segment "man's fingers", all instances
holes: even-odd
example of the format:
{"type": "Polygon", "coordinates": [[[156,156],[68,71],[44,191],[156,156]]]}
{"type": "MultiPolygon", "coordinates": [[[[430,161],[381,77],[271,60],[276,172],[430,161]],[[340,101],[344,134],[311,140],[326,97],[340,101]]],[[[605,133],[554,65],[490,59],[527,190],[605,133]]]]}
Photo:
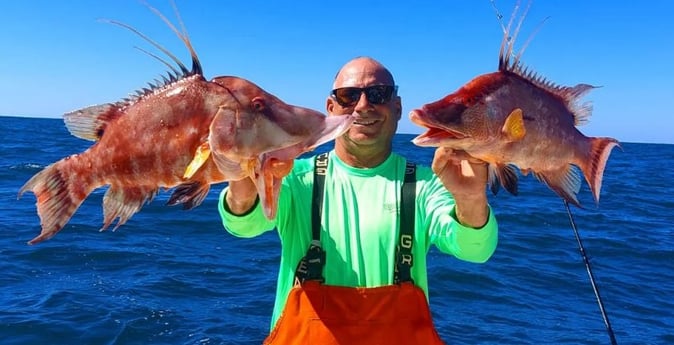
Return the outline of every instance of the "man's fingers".
{"type": "Polygon", "coordinates": [[[436,149],[434,160],[451,161],[455,164],[459,164],[463,161],[466,160],[472,163],[480,164],[485,162],[468,154],[466,151],[460,150],[455,150],[451,148],[445,147],[440,147],[436,149]]]}

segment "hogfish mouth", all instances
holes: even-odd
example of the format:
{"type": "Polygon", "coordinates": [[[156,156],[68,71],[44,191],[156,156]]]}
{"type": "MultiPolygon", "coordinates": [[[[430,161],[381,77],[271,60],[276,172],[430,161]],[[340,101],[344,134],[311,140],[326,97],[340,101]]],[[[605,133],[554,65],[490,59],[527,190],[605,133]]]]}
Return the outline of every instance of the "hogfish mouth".
{"type": "Polygon", "coordinates": [[[412,141],[415,145],[420,146],[435,147],[442,146],[441,144],[446,141],[462,139],[469,137],[467,134],[447,127],[439,123],[432,121],[423,110],[417,109],[410,112],[409,117],[412,122],[420,126],[427,128],[427,131],[415,137],[412,141]]]}

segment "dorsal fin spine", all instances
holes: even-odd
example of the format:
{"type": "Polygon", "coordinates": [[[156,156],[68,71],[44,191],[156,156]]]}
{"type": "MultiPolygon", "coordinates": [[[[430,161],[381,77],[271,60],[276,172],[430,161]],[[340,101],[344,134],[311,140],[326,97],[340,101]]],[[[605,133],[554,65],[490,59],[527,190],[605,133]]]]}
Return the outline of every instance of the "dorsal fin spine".
{"type": "Polygon", "coordinates": [[[511,74],[523,79],[557,97],[560,98],[567,108],[574,115],[574,123],[577,125],[585,123],[591,114],[592,108],[589,102],[579,105],[576,104],[580,98],[592,89],[597,87],[587,84],[579,84],[573,87],[562,86],[554,83],[542,76],[536,73],[527,66],[523,65],[520,60],[526,47],[530,42],[535,34],[549,17],[539,24],[534,33],[529,37],[524,45],[513,58],[514,45],[525,17],[531,5],[531,1],[529,1],[527,7],[517,21],[517,25],[511,38],[510,34],[510,30],[516,19],[519,8],[519,2],[518,0],[505,30],[499,54],[499,72],[506,74],[511,74]]]}
{"type": "Polygon", "coordinates": [[[161,45],[130,25],[114,20],[104,20],[110,23],[126,28],[134,33],[168,56],[178,67],[177,69],[172,65],[156,55],[141,48],[137,47],[135,48],[155,58],[164,64],[171,70],[167,72],[167,76],[163,76],[163,83],[159,83],[155,84],[149,83],[150,88],[143,88],[137,91],[129,98],[123,99],[127,105],[161,88],[185,78],[197,75],[203,78],[203,70],[201,64],[188,36],[184,25],[174,2],[172,0],[172,5],[183,32],[177,30],[175,26],[157,9],[144,2],[144,4],[164,22],[181,40],[188,49],[192,59],[192,69],[188,70],[186,66],[174,55],[161,45]]]}

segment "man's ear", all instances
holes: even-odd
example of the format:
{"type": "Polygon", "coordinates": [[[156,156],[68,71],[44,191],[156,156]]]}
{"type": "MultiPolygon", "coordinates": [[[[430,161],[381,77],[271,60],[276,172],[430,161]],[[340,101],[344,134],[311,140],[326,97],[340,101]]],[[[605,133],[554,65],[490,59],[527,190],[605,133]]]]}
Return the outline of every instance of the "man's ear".
{"type": "Polygon", "coordinates": [[[401,97],[399,96],[395,96],[395,100],[394,102],[397,114],[397,119],[399,120],[401,119],[402,109],[402,104],[401,97]]]}
{"type": "Polygon", "coordinates": [[[328,112],[328,116],[329,115],[333,114],[334,106],[335,106],[334,101],[331,97],[327,97],[326,102],[326,111],[328,112]]]}

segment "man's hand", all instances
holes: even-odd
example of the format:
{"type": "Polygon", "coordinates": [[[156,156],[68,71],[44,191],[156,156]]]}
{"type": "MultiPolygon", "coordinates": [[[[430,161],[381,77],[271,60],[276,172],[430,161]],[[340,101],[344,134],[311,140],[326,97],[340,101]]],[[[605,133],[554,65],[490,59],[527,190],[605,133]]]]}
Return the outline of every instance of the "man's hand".
{"type": "Polygon", "coordinates": [[[464,151],[457,151],[450,148],[440,147],[436,150],[432,165],[432,169],[439,178],[445,187],[454,197],[456,204],[455,212],[459,222],[464,225],[475,228],[479,228],[485,225],[488,220],[489,212],[487,202],[486,187],[488,174],[487,165],[484,161],[479,160],[470,156],[464,151]]]}

